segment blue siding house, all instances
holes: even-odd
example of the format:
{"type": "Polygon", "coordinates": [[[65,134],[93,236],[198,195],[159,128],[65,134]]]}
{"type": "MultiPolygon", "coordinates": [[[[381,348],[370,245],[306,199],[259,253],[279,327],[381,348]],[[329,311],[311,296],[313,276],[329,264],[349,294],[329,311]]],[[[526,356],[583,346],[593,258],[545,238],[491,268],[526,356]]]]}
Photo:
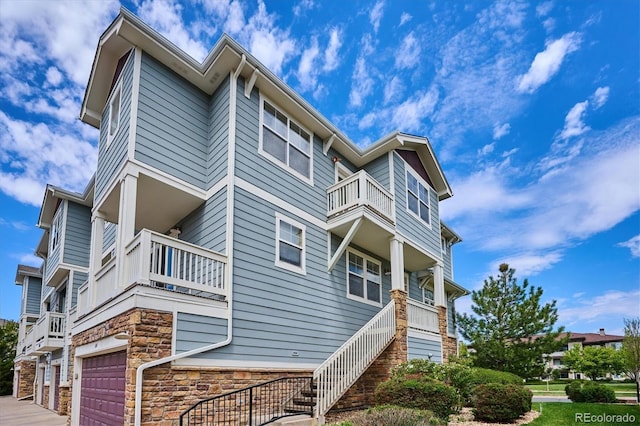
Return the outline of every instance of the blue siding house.
{"type": "MultiPolygon", "coordinates": [[[[97,171],[84,196],[52,189],[45,198],[41,222],[49,241],[56,241],[54,231],[66,227],[63,238],[44,252],[46,282],[59,293],[65,281],[69,347],[63,346],[60,383],[68,387],[67,410],[72,425],[108,418],[116,424],[140,425],[172,420],[201,400],[279,378],[310,378],[317,387],[308,412],[321,424],[328,409],[368,405],[380,371],[416,357],[443,363],[458,351],[454,319],[455,300],[469,292],[454,281],[452,247],[462,239],[439,219],[439,203],[454,195],[427,138],[394,131],[363,150],[229,36],[223,35],[200,64],[124,9],[101,36],[80,113],[80,120],[100,130],[97,171]],[[114,380],[100,382],[106,374],[114,380]]],[[[58,299],[51,291],[42,300],[49,310],[58,299]]],[[[296,401],[296,395],[279,395],[296,401]]]]}

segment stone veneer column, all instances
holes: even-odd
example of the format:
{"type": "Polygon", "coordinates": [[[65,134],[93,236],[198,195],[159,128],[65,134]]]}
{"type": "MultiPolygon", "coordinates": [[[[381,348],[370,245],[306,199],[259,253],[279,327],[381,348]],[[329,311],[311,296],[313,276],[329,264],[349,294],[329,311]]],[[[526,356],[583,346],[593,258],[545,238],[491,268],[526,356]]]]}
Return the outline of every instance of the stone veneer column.
{"type": "Polygon", "coordinates": [[[25,360],[23,359],[14,364],[14,368],[15,374],[18,374],[18,380],[19,380],[17,392],[17,398],[22,398],[34,394],[34,382],[36,375],[36,361],[25,360]],[[19,370],[17,368],[19,365],[19,370]]]}
{"type": "Polygon", "coordinates": [[[448,329],[447,308],[444,306],[438,306],[437,309],[438,309],[439,331],[441,336],[443,349],[442,358],[443,363],[448,362],[449,358],[453,356],[457,355],[457,339],[453,337],[449,337],[448,333],[448,329]]]}
{"type": "Polygon", "coordinates": [[[58,415],[65,416],[69,414],[68,407],[69,409],[70,393],[70,386],[60,386],[59,391],[59,398],[58,415]]]}
{"type": "Polygon", "coordinates": [[[395,315],[396,327],[395,338],[376,360],[375,360],[358,380],[332,408],[335,409],[342,409],[366,406],[371,406],[375,404],[375,390],[378,385],[390,378],[392,370],[397,366],[403,363],[407,362],[408,351],[407,334],[407,295],[405,291],[400,289],[395,289],[391,291],[391,298],[395,303],[395,315]]]}

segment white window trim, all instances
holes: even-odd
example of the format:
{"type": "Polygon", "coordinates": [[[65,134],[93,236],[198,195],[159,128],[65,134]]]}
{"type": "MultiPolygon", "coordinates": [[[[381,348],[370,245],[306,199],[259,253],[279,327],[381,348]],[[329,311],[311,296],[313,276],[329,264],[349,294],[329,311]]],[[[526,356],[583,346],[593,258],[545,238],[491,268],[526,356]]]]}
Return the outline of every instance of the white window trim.
{"type": "Polygon", "coordinates": [[[288,217],[276,212],[275,217],[275,227],[276,231],[275,244],[275,265],[286,270],[304,275],[306,275],[306,226],[303,224],[288,217]],[[280,259],[280,222],[284,222],[294,226],[302,230],[302,242],[301,263],[300,267],[281,260],[280,259]]]}
{"type": "MultiPolygon", "coordinates": [[[[405,163],[405,198],[406,208],[407,212],[416,218],[422,223],[426,225],[428,228],[432,228],[432,211],[433,207],[431,204],[431,193],[433,189],[423,178],[413,171],[413,170],[409,165],[405,163]],[[429,204],[429,223],[425,222],[419,215],[410,209],[409,204],[408,194],[409,190],[408,185],[407,173],[412,175],[415,179],[416,177],[418,183],[424,186],[427,191],[428,198],[429,204]]],[[[418,202],[420,205],[420,199],[418,193],[418,202]]]]}
{"type": "MultiPolygon", "coordinates": [[[[290,115],[285,112],[276,103],[261,95],[260,97],[259,120],[259,147],[258,152],[271,162],[282,168],[294,176],[308,184],[313,186],[313,162],[314,140],[314,134],[306,128],[290,117],[290,115]],[[269,103],[275,109],[286,117],[288,121],[287,126],[287,133],[290,129],[289,122],[292,122],[301,129],[310,135],[310,146],[309,159],[310,163],[309,168],[309,177],[306,176],[300,173],[285,163],[270,154],[263,149],[263,134],[264,124],[263,122],[264,106],[265,101],[269,103]]],[[[289,139],[287,136],[287,149],[289,149],[289,139]]]]}
{"type": "MultiPolygon", "coordinates": [[[[382,308],[382,296],[383,276],[382,263],[378,260],[371,257],[359,251],[349,247],[345,252],[346,264],[346,294],[347,298],[353,300],[382,308]],[[368,299],[365,297],[361,297],[353,295],[349,292],[349,254],[352,253],[363,258],[367,262],[371,262],[378,265],[380,272],[380,291],[379,298],[380,302],[376,302],[368,299]]],[[[363,266],[363,271],[365,275],[363,279],[363,290],[366,297],[367,287],[367,282],[366,277],[367,269],[366,262],[363,266]]]]}
{"type": "Polygon", "coordinates": [[[55,215],[51,224],[50,230],[49,253],[51,253],[57,249],[62,245],[63,234],[63,230],[65,225],[65,216],[64,212],[66,208],[66,202],[63,201],[60,205],[55,215]],[[57,235],[57,241],[55,236],[57,235]],[[56,242],[54,247],[54,241],[56,242]]]}
{"type": "Polygon", "coordinates": [[[335,183],[339,183],[340,178],[345,179],[346,179],[354,173],[345,166],[340,163],[341,162],[336,162],[335,165],[335,173],[334,180],[335,178],[335,183]]]}
{"type": "Polygon", "coordinates": [[[107,131],[106,148],[108,148],[120,129],[122,122],[122,81],[120,81],[114,88],[108,99],[107,105],[109,109],[107,125],[107,131]],[[118,96],[118,118],[117,125],[115,130],[111,131],[111,127],[113,106],[114,97],[118,96]]]}
{"type": "Polygon", "coordinates": [[[441,237],[441,247],[442,255],[444,255],[448,254],[449,244],[449,242],[447,238],[443,237],[441,237]]]}

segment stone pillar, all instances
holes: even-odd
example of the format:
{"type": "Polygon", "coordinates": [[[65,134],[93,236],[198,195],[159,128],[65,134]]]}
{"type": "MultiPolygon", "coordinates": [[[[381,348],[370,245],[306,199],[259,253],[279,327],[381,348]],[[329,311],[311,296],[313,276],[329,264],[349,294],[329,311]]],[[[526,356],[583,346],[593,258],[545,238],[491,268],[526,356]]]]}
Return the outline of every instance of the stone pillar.
{"type": "Polygon", "coordinates": [[[16,398],[22,398],[34,394],[34,382],[36,374],[36,362],[34,361],[22,359],[15,364],[15,375],[17,376],[18,384],[16,398]]]}
{"type": "Polygon", "coordinates": [[[448,325],[447,308],[444,306],[438,306],[437,309],[438,309],[439,331],[441,336],[442,342],[442,359],[443,363],[448,362],[449,358],[457,355],[457,338],[448,336],[448,325]]]}

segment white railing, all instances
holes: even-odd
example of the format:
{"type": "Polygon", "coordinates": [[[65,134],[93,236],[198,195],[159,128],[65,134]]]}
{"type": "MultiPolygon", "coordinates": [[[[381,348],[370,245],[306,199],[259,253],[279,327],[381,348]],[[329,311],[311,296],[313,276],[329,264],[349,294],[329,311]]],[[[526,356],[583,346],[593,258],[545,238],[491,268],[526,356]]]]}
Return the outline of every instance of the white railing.
{"type": "Polygon", "coordinates": [[[134,283],[145,284],[190,294],[214,294],[226,296],[227,291],[225,283],[227,257],[198,246],[144,229],[126,246],[124,272],[125,287],[134,283]]]}
{"type": "Polygon", "coordinates": [[[315,370],[313,376],[314,382],[317,386],[316,417],[323,417],[326,413],[364,372],[393,339],[396,330],[395,321],[395,303],[393,300],[348,340],[315,370]]]}
{"type": "MultiPolygon", "coordinates": [[[[103,302],[110,299],[116,295],[118,291],[116,284],[117,283],[116,268],[116,259],[112,258],[96,273],[95,280],[95,285],[93,289],[95,293],[94,301],[96,306],[100,305],[103,302]]],[[[81,305],[83,313],[85,313],[93,307],[86,309],[83,307],[86,305],[81,305]]],[[[90,303],[89,296],[90,294],[87,286],[87,293],[86,298],[89,304],[90,303]]],[[[83,298],[85,297],[83,293],[83,298]]]]}
{"type": "Polygon", "coordinates": [[[34,327],[36,326],[33,326],[27,330],[25,335],[23,347],[25,348],[25,350],[24,354],[26,355],[30,355],[33,351],[35,339],[34,338],[35,332],[34,327]]]}
{"type": "Polygon", "coordinates": [[[78,290],[77,301],[77,313],[79,317],[86,313],[91,309],[89,295],[89,281],[87,281],[81,285],[78,290]]]}
{"type": "Polygon", "coordinates": [[[436,308],[431,306],[411,299],[407,299],[407,313],[408,327],[415,330],[439,333],[439,325],[438,312],[436,308]]]}
{"type": "Polygon", "coordinates": [[[394,221],[394,196],[365,171],[361,170],[327,189],[327,216],[329,217],[346,211],[352,208],[360,206],[365,206],[371,209],[393,223],[394,221]]]}
{"type": "Polygon", "coordinates": [[[34,326],[34,351],[50,351],[63,346],[64,333],[65,317],[65,313],[47,312],[42,316],[40,317],[34,326]]]}

